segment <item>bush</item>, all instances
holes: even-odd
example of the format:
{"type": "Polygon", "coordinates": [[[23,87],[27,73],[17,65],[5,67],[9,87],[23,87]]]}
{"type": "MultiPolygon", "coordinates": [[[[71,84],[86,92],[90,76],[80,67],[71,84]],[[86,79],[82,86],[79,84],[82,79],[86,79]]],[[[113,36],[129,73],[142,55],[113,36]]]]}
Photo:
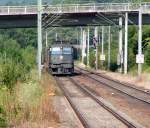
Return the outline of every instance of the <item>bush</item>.
{"type": "Polygon", "coordinates": [[[24,66],[25,67],[27,72],[29,71],[34,67],[36,59],[35,61],[35,55],[36,53],[34,48],[30,46],[29,46],[27,47],[26,48],[21,50],[22,59],[24,66]]]}
{"type": "Polygon", "coordinates": [[[110,66],[110,70],[114,72],[118,69],[118,67],[117,63],[111,63],[110,66]]]}
{"type": "Polygon", "coordinates": [[[0,127],[2,128],[7,127],[6,116],[6,114],[2,107],[0,105],[0,127]]]}
{"type": "Polygon", "coordinates": [[[15,63],[13,60],[7,59],[4,61],[5,60],[1,61],[0,65],[1,69],[0,72],[1,80],[4,86],[5,84],[7,88],[11,91],[13,90],[13,88],[14,84],[18,81],[17,80],[21,79],[19,80],[25,80],[25,73],[24,69],[25,70],[22,64],[18,63],[15,63]]]}
{"type": "Polygon", "coordinates": [[[8,89],[12,90],[13,87],[12,87],[15,82],[16,82],[16,78],[15,67],[16,65],[13,63],[14,62],[9,59],[7,59],[7,60],[2,62],[1,60],[1,71],[0,72],[2,83],[7,86],[8,89]]]}
{"type": "Polygon", "coordinates": [[[11,92],[13,89],[13,87],[15,83],[19,80],[24,81],[27,79],[27,75],[31,70],[34,67],[35,63],[35,52],[34,48],[30,46],[25,49],[21,49],[16,43],[17,42],[12,42],[11,47],[10,49],[7,45],[11,44],[8,42],[10,41],[6,41],[6,44],[2,46],[4,48],[1,50],[0,57],[0,83],[1,81],[3,85],[7,85],[6,86],[11,92]]]}
{"type": "Polygon", "coordinates": [[[146,60],[145,60],[147,65],[150,66],[150,43],[149,43],[146,48],[145,51],[145,56],[146,60]]]}
{"type": "Polygon", "coordinates": [[[95,62],[96,58],[95,57],[95,53],[94,49],[90,49],[89,62],[90,67],[95,67],[95,62]]]}
{"type": "Polygon", "coordinates": [[[56,93],[56,89],[55,82],[52,77],[49,76],[49,74],[43,74],[42,78],[40,81],[37,77],[37,71],[33,70],[32,69],[31,75],[32,77],[28,80],[27,81],[22,83],[20,82],[15,85],[13,93],[10,93],[7,88],[4,87],[0,89],[0,128],[3,126],[7,126],[6,123],[10,127],[24,128],[29,127],[42,127],[40,128],[51,126],[53,125],[51,123],[55,121],[55,122],[59,121],[59,117],[53,109],[51,96],[54,96],[56,93]]]}

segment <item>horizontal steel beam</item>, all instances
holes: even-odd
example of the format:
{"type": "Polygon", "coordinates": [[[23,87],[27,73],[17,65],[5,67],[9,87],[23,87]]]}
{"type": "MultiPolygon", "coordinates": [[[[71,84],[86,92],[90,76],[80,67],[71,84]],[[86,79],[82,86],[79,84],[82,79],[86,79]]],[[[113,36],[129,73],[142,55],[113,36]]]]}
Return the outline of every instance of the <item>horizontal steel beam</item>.
{"type": "MultiPolygon", "coordinates": [[[[65,26],[63,27],[80,26],[99,26],[106,25],[104,26],[113,25],[119,25],[119,20],[120,14],[114,13],[100,13],[102,14],[94,13],[89,13],[85,14],[82,13],[78,14],[65,14],[60,16],[56,21],[51,24],[50,24],[46,27],[58,27],[65,26]]],[[[37,27],[37,16],[36,14],[33,14],[29,15],[14,15],[10,16],[4,15],[6,16],[0,16],[0,28],[20,28],[33,27],[37,27]]],[[[138,13],[130,13],[129,16],[129,25],[138,25],[138,13]]],[[[150,15],[148,14],[143,14],[142,21],[143,19],[143,25],[149,25],[150,23],[150,15]]],[[[123,20],[124,21],[124,14],[120,15],[122,16],[123,20]]],[[[53,15],[49,16],[50,17],[53,15]]],[[[124,22],[123,23],[124,26],[124,22]]]]}
{"type": "MultiPolygon", "coordinates": [[[[81,13],[98,12],[126,12],[126,11],[130,12],[139,11],[139,10],[141,6],[142,12],[143,13],[150,13],[150,2],[145,3],[111,3],[98,3],[80,4],[70,4],[66,5],[62,4],[56,5],[43,5],[43,13],[81,13]]],[[[33,5],[31,6],[0,6],[0,15],[13,15],[30,14],[37,14],[37,6],[33,5]]]]}
{"type": "MultiPolygon", "coordinates": [[[[120,16],[124,18],[126,12],[128,12],[129,16],[129,25],[135,24],[138,25],[138,16],[139,8],[142,7],[142,10],[143,24],[150,24],[150,1],[149,3],[136,4],[136,3],[132,4],[124,3],[101,4],[87,4],[77,5],[79,4],[73,5],[56,5],[52,6],[52,5],[43,6],[43,14],[42,12],[43,18],[44,26],[49,27],[56,27],[65,26],[63,27],[72,26],[90,26],[113,25],[118,25],[119,23],[119,18],[120,16]],[[47,26],[45,20],[46,22],[50,18],[57,13],[57,18],[54,23],[49,24],[51,21],[48,22],[47,26]]],[[[37,27],[37,6],[0,6],[0,28],[9,28],[28,27],[37,27]]]]}

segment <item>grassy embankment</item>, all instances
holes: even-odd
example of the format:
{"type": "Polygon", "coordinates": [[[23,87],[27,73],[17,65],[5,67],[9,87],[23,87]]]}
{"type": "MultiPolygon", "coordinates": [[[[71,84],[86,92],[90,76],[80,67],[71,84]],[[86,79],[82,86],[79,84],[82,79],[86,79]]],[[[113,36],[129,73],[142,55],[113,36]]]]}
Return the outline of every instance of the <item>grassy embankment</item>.
{"type": "Polygon", "coordinates": [[[0,127],[8,127],[27,128],[36,128],[53,127],[57,127],[57,126],[59,119],[58,115],[53,111],[52,102],[51,96],[55,95],[56,93],[55,83],[50,75],[46,73],[43,74],[41,81],[38,81],[37,74],[37,73],[34,69],[31,74],[30,73],[31,78],[25,82],[17,82],[17,83],[14,87],[12,92],[9,91],[5,86],[1,86],[0,91],[0,127]]]}

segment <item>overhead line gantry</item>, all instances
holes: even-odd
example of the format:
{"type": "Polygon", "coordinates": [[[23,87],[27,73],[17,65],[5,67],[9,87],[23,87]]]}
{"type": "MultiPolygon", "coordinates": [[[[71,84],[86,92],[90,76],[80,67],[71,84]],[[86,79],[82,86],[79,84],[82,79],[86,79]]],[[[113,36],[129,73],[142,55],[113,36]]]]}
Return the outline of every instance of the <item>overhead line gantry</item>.
{"type": "MultiPolygon", "coordinates": [[[[143,62],[142,45],[142,24],[149,25],[150,23],[150,2],[144,3],[96,3],[78,4],[74,4],[46,5],[42,5],[42,0],[38,0],[38,7],[37,5],[29,6],[0,6],[0,28],[6,28],[29,27],[38,27],[38,58],[42,57],[41,56],[42,48],[42,26],[43,24],[45,28],[52,27],[58,27],[81,26],[109,26],[118,25],[120,29],[119,32],[119,51],[118,55],[120,56],[119,59],[124,58],[123,60],[124,64],[124,72],[126,75],[127,71],[127,56],[128,50],[127,52],[128,40],[128,25],[132,25],[133,24],[138,25],[138,53],[137,57],[138,69],[138,74],[140,75],[142,70],[141,66],[142,60],[143,62]],[[124,54],[123,51],[123,43],[122,39],[123,35],[123,31],[122,30],[123,26],[125,26],[125,37],[124,54]],[[44,24],[41,23],[44,22],[44,24]]],[[[41,76],[41,59],[39,59],[39,76],[41,76]]],[[[85,35],[87,34],[86,33],[84,29],[83,31],[83,35],[85,43],[86,41],[85,37],[90,37],[85,35]]],[[[89,29],[88,32],[89,34],[89,29]]]]}

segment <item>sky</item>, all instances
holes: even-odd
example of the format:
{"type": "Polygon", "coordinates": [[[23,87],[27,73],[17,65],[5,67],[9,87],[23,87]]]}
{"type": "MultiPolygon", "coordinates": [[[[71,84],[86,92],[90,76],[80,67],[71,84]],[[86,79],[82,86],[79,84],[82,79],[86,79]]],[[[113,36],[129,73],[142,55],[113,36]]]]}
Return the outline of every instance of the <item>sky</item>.
{"type": "MultiPolygon", "coordinates": [[[[26,5],[31,4],[35,3],[33,4],[37,3],[37,0],[0,0],[0,5],[6,5],[6,4],[11,2],[12,3],[26,3],[26,5]]],[[[43,2],[43,3],[47,1],[48,1],[49,4],[52,0],[42,0],[43,2]]],[[[9,5],[10,5],[10,4],[9,3],[9,5]]]]}
{"type": "Polygon", "coordinates": [[[29,3],[36,2],[38,0],[0,0],[0,5],[5,5],[10,2],[13,3],[22,3],[23,2],[28,4],[29,3]]]}

